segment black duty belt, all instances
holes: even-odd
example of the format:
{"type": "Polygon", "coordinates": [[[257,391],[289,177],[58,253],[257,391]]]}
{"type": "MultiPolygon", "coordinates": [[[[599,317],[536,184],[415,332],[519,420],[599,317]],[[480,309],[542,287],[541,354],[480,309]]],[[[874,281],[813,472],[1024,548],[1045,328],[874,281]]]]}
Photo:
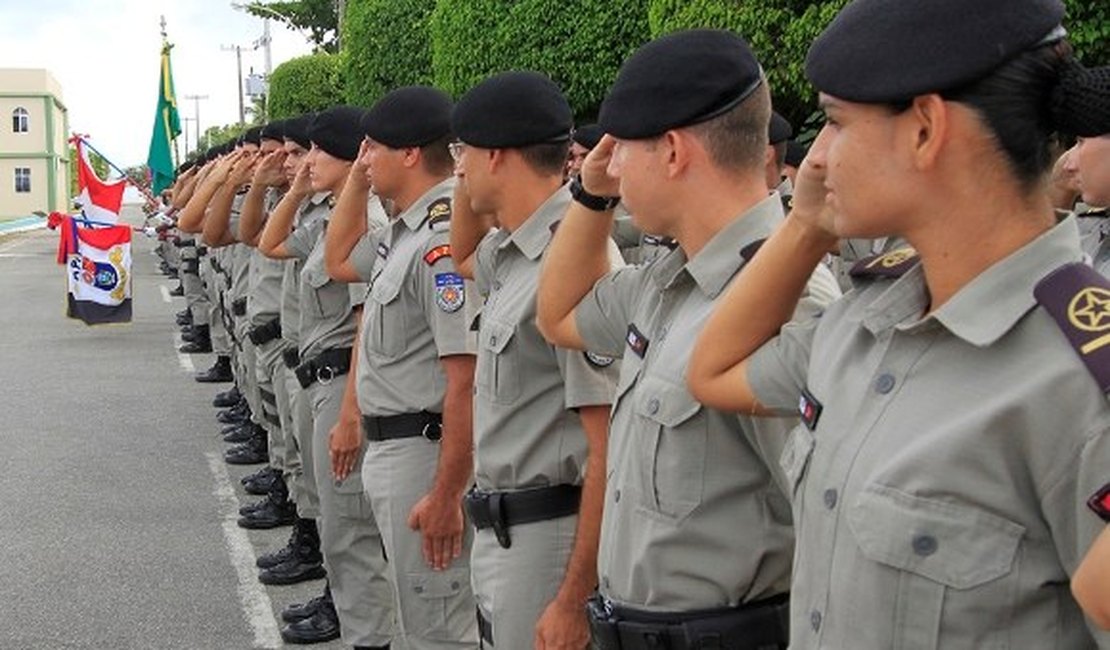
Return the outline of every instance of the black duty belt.
{"type": "Polygon", "coordinates": [[[650,612],[615,605],[597,594],[586,603],[594,650],[782,650],[788,646],[789,614],[789,594],[782,595],[732,608],[691,612],[664,613],[650,612]]]}
{"type": "Polygon", "coordinates": [[[500,545],[506,549],[511,547],[511,538],[509,530],[512,526],[566,517],[578,513],[582,486],[572,485],[557,485],[549,487],[531,489],[513,492],[489,492],[474,488],[464,497],[464,504],[474,526],[478,529],[492,528],[500,545]]]}
{"type": "Polygon", "coordinates": [[[195,247],[196,245],[195,239],[190,239],[186,240],[182,239],[178,239],[178,240],[174,242],[174,246],[180,248],[188,248],[195,247]]]}
{"type": "Polygon", "coordinates": [[[248,333],[248,337],[254,345],[261,346],[282,336],[280,317],[275,317],[264,324],[253,328],[248,333]]]}
{"type": "Polygon", "coordinates": [[[181,259],[181,271],[186,274],[193,275],[199,275],[199,259],[181,259]]]}
{"type": "Polygon", "coordinates": [[[284,363],[287,368],[295,370],[300,363],[299,351],[296,346],[292,346],[285,349],[282,353],[284,363]]]}
{"type": "Polygon", "coordinates": [[[247,297],[243,297],[237,299],[232,302],[231,309],[232,314],[235,316],[241,317],[246,315],[247,305],[247,297]]]}
{"type": "Polygon", "coordinates": [[[315,357],[302,363],[295,369],[295,373],[301,386],[306,389],[318,381],[323,384],[329,384],[335,378],[346,374],[350,368],[350,357],[352,348],[335,348],[324,351],[315,357]]]}
{"type": "Polygon", "coordinates": [[[409,438],[421,436],[432,442],[440,441],[442,434],[442,414],[424,411],[417,413],[413,413],[382,417],[362,416],[362,426],[364,433],[369,441],[378,442],[388,440],[409,438]]]}
{"type": "Polygon", "coordinates": [[[202,245],[197,247],[198,256],[203,256],[208,254],[209,250],[207,246],[202,245]]]}
{"type": "Polygon", "coordinates": [[[225,273],[223,268],[215,256],[212,256],[209,258],[213,269],[218,273],[222,275],[225,273]]]}
{"type": "Polygon", "coordinates": [[[484,615],[479,607],[477,611],[477,621],[480,640],[483,645],[480,647],[485,648],[485,644],[489,644],[492,649],[494,643],[493,638],[493,631],[492,622],[486,617],[484,615]]]}

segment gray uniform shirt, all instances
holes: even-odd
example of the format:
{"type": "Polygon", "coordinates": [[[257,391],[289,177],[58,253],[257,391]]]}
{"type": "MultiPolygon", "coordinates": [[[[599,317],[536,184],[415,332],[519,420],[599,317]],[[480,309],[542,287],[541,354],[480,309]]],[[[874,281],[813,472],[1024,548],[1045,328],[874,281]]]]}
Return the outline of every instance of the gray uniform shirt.
{"type": "Polygon", "coordinates": [[[283,273],[280,315],[283,339],[299,345],[300,339],[300,276],[304,261],[314,246],[324,219],[331,212],[330,192],[320,192],[309,197],[302,202],[295,217],[294,227],[286,241],[286,248],[294,257],[286,261],[283,273]]]}
{"type": "MultiPolygon", "coordinates": [[[[232,301],[247,297],[249,292],[249,276],[253,249],[243,244],[235,243],[226,247],[230,252],[228,256],[230,265],[231,279],[229,294],[232,301]]],[[[233,236],[237,235],[242,206],[245,199],[246,192],[242,190],[234,198],[230,210],[229,223],[228,227],[233,236]]],[[[238,320],[241,316],[235,316],[238,320]]]]}
{"type": "MultiPolygon", "coordinates": [[[[860,285],[813,322],[788,326],[751,358],[747,377],[762,404],[789,413],[808,407],[815,426],[798,425],[782,460],[794,488],[797,543],[791,609],[791,648],[907,648],[1092,648],[1095,644],[1069,591],[1068,579],[1103,524],[1083,507],[1086,499],[1105,483],[1110,466],[1110,404],[1055,320],[1034,301],[1033,287],[1056,267],[1082,259],[1075,220],[1071,218],[978,276],[930,316],[923,270],[918,264],[897,280],[879,279],[860,285]]],[[[1099,645],[1110,649],[1110,636],[1101,635],[1099,645]]]]}
{"type": "MultiPolygon", "coordinates": [[[[250,267],[248,291],[247,314],[252,326],[257,327],[265,324],[280,315],[283,279],[286,261],[268,258],[255,248],[250,248],[250,267]]],[[[280,200],[282,194],[277,188],[268,188],[263,208],[265,215],[269,215],[280,200]]]]}
{"type": "Polygon", "coordinates": [[[372,286],[364,305],[357,373],[357,391],[360,410],[364,415],[385,416],[425,411],[442,413],[446,379],[439,357],[474,353],[468,330],[467,302],[473,300],[450,255],[449,226],[450,204],[455,182],[453,178],[436,185],[384,228],[378,240],[372,272],[372,286]]]}
{"type": "Polygon", "coordinates": [[[766,238],[783,217],[779,197],[769,196],[720,232],[689,262],[679,248],[646,265],[621,269],[603,277],[576,308],[576,327],[587,346],[601,353],[624,356],[610,428],[607,489],[599,553],[600,591],[613,601],[640,608],[670,611],[688,611],[727,607],[784,593],[789,585],[793,537],[789,502],[774,472],[791,420],[750,418],[705,408],[686,389],[685,371],[693,344],[718,297],[750,257],[751,245],[766,238]]]}
{"type": "Polygon", "coordinates": [[[479,290],[488,296],[480,318],[474,404],[475,468],[478,487],[489,490],[512,490],[564,484],[581,484],[587,450],[586,440],[580,417],[573,408],[611,404],[618,366],[613,359],[552,346],[540,334],[535,324],[537,285],[542,257],[571,201],[565,186],[555,193],[515,231],[497,230],[487,235],[478,246],[475,277],[479,290]]]}

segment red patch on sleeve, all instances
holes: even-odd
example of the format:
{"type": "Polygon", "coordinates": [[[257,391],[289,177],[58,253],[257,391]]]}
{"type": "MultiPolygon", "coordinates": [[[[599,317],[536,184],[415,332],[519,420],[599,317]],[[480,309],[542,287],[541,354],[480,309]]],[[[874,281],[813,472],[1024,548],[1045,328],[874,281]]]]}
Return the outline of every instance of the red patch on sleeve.
{"type": "Polygon", "coordinates": [[[1106,522],[1110,523],[1110,484],[1107,484],[1094,495],[1088,502],[1090,509],[1106,522]]]}
{"type": "Polygon", "coordinates": [[[442,258],[451,256],[451,248],[449,244],[438,246],[428,251],[423,258],[428,265],[433,265],[442,258]]]}

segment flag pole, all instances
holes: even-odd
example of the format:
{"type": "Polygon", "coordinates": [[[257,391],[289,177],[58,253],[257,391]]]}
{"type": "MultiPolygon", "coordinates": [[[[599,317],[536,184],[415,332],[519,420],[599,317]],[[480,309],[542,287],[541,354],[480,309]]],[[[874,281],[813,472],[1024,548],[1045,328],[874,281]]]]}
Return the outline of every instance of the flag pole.
{"type": "Polygon", "coordinates": [[[156,201],[148,186],[139,184],[133,181],[126,171],[115,164],[97,149],[86,139],[79,134],[74,133],[70,140],[73,141],[78,140],[91,151],[99,156],[107,164],[113,169],[120,173],[124,181],[136,188],[147,198],[153,201],[156,201]]]}
{"type": "MultiPolygon", "coordinates": [[[[166,20],[164,15],[160,15],[160,21],[161,33],[163,48],[168,47],[168,35],[166,29],[166,20]]],[[[175,169],[180,165],[178,144],[175,136],[171,140],[173,144],[173,158],[175,169]]]]}

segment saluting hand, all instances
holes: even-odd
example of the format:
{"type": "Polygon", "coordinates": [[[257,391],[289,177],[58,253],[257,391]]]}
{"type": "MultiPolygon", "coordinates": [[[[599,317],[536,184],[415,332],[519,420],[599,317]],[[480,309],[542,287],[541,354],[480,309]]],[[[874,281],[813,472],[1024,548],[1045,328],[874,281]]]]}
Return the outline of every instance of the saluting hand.
{"type": "Polygon", "coordinates": [[[364,137],[360,145],[359,152],[350,168],[347,183],[344,187],[352,187],[360,189],[369,189],[371,185],[369,170],[369,152],[371,145],[370,141],[364,137]]]}
{"type": "Polygon", "coordinates": [[[620,196],[620,185],[619,180],[609,174],[608,169],[614,156],[619,154],[617,140],[606,133],[585,158],[580,173],[580,178],[583,186],[586,191],[596,196],[620,196]]]}
{"type": "Polygon", "coordinates": [[[446,570],[453,560],[461,556],[463,541],[464,521],[461,496],[457,498],[450,498],[431,492],[419,500],[410,513],[408,521],[409,528],[422,532],[423,544],[422,548],[424,559],[433,570],[446,570]]]}
{"type": "Polygon", "coordinates": [[[268,187],[280,186],[286,183],[286,178],[283,169],[284,162],[288,154],[283,149],[279,149],[264,156],[255,168],[253,177],[251,182],[255,185],[260,185],[268,187]]]}
{"type": "Polygon", "coordinates": [[[312,193],[311,180],[308,164],[302,164],[299,169],[291,185],[290,192],[296,195],[306,196],[312,193]]]}
{"type": "Polygon", "coordinates": [[[809,153],[800,167],[794,183],[794,191],[789,217],[811,227],[834,240],[838,237],[835,226],[835,212],[828,199],[828,189],[825,184],[826,176],[826,166],[824,157],[826,130],[822,130],[812,145],[809,153]]]}
{"type": "Polygon", "coordinates": [[[237,188],[247,184],[253,176],[255,167],[258,161],[258,154],[254,152],[245,152],[232,166],[228,176],[228,183],[237,188]]]}

